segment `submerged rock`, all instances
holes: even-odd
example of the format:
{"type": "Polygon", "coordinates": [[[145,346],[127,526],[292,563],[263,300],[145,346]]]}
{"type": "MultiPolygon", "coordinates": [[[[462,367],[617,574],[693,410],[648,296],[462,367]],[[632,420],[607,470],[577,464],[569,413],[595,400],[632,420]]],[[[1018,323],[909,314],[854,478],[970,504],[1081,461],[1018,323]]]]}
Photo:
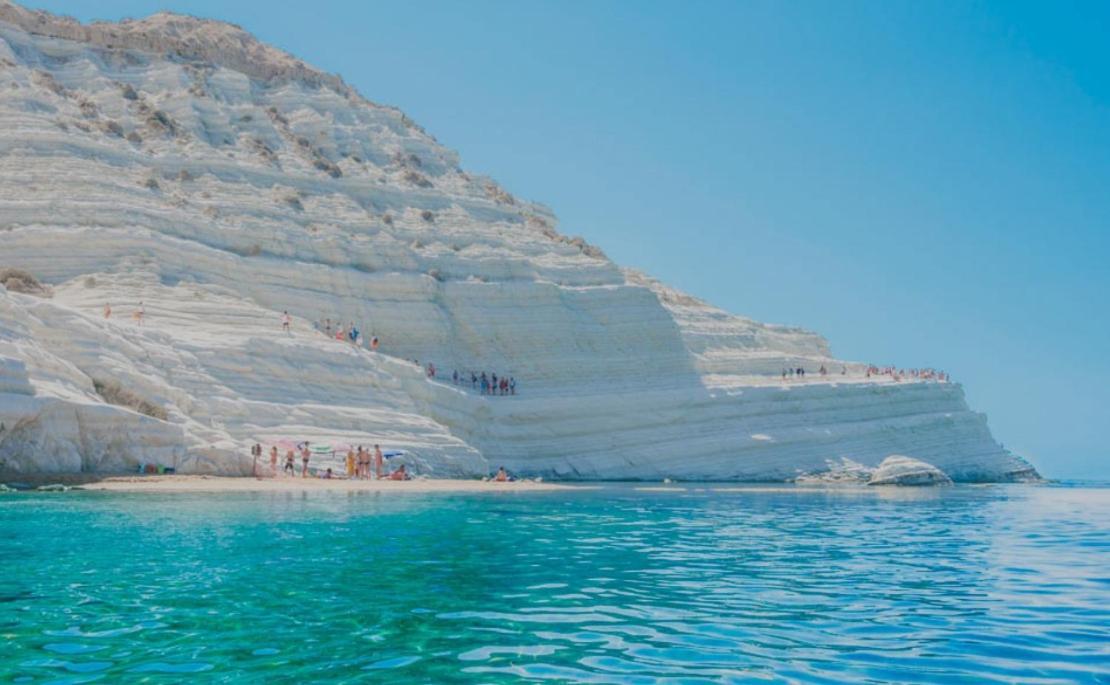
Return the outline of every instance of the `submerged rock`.
{"type": "Polygon", "coordinates": [[[938,468],[928,463],[903,455],[892,455],[887,457],[871,475],[868,485],[926,486],[935,485],[950,485],[954,482],[950,477],[938,468]]]}
{"type": "Polygon", "coordinates": [[[58,483],[53,484],[47,484],[37,487],[36,490],[42,492],[65,492],[69,490],[69,486],[58,483]]]}

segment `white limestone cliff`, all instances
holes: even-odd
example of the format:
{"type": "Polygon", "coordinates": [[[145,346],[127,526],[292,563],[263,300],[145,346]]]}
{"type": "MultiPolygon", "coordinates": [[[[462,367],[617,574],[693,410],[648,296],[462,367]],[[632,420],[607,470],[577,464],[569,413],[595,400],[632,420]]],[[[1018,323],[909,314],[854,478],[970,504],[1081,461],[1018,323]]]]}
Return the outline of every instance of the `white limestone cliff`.
{"type": "Polygon", "coordinates": [[[341,82],[227,24],[168,14],[116,24],[81,24],[0,1],[0,266],[24,270],[52,287],[52,293],[24,294],[0,288],[0,470],[111,471],[153,461],[190,472],[248,473],[248,444],[282,439],[381,444],[402,450],[423,474],[473,476],[502,464],[520,473],[562,478],[788,480],[846,458],[872,468],[894,452],[926,461],[963,482],[1036,477],[1032,467],[994,442],[983,415],[969,411],[959,384],[867,378],[861,365],[832,359],[826,341],[812,332],[736,317],[613,263],[594,246],[556,231],[554,214],[460,168],[458,157],[397,110],[370,103],[341,82]],[[441,371],[495,370],[518,379],[519,395],[493,398],[426,377],[412,359],[435,363],[441,371]],[[383,339],[378,354],[329,339],[312,326],[321,317],[358,322],[365,336],[383,339]],[[779,372],[785,365],[807,367],[810,380],[783,383],[779,372]],[[128,317],[140,301],[148,314],[142,327],[128,317]],[[279,324],[283,309],[296,317],[287,336],[279,324]]]}

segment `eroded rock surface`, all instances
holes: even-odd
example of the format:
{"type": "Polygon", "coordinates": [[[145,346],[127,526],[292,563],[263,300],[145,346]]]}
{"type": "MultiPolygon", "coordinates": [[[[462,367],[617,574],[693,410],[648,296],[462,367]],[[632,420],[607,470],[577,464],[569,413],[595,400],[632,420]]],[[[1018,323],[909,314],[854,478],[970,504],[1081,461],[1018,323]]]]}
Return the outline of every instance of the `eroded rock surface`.
{"type": "Polygon", "coordinates": [[[374,104],[331,77],[227,24],[167,14],[120,24],[82,24],[0,2],[0,266],[32,275],[50,297],[0,289],[0,469],[28,471],[129,470],[144,462],[176,467],[181,472],[250,473],[249,444],[282,439],[374,444],[403,449],[421,472],[446,476],[477,475],[503,464],[520,474],[579,479],[788,480],[845,457],[872,468],[893,452],[928,461],[958,480],[1007,480],[1033,471],[993,440],[983,415],[969,411],[959,384],[866,378],[862,365],[833,359],[826,341],[814,332],[740,318],[615,264],[593,245],[560,232],[548,208],[514,197],[492,180],[464,172],[456,155],[394,108],[374,104]],[[520,386],[517,397],[480,397],[470,388],[427,379],[413,360],[437,365],[441,380],[453,370],[511,374],[520,386]],[[327,338],[312,325],[325,317],[358,325],[383,341],[378,354],[327,338]],[[808,368],[806,382],[782,383],[783,366],[808,368]],[[284,309],[295,317],[288,335],[279,326],[284,309]],[[130,316],[141,303],[147,313],[141,327],[130,316]]]}

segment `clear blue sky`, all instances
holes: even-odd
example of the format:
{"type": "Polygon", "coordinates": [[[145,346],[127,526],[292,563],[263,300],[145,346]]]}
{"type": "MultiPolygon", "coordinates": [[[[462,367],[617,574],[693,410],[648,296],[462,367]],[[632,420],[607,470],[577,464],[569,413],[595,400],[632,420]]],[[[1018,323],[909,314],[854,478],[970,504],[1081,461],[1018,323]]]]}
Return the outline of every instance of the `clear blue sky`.
{"type": "Polygon", "coordinates": [[[323,69],[339,73],[371,100],[397,105],[462,156],[464,168],[493,176],[514,193],[552,205],[566,233],[581,234],[622,264],[635,266],[737,313],[768,321],[805,325],[829,336],[835,355],[850,359],[947,369],[965,385],[971,406],[988,413],[995,436],[1053,477],[1110,478],[1110,452],[1101,431],[1110,423],[1110,28],[1110,4],[1103,2],[758,2],[534,1],[403,2],[236,0],[105,0],[96,3],[37,0],[27,4],[87,19],[137,17],[165,9],[231,21],[323,69]]]}

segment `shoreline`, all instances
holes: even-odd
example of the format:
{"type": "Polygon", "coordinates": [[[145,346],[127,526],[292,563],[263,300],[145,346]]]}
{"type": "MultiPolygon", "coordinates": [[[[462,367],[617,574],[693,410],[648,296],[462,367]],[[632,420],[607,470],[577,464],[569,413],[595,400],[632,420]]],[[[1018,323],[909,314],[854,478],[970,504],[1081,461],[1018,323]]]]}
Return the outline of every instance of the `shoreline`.
{"type": "Polygon", "coordinates": [[[324,491],[351,492],[402,492],[421,493],[444,492],[530,492],[591,489],[593,486],[523,480],[507,482],[455,479],[417,479],[405,481],[328,479],[320,478],[260,478],[249,476],[170,475],[74,474],[14,474],[2,482],[22,482],[33,486],[60,484],[89,491],[175,493],[206,492],[301,492],[324,491]]]}
{"type": "MultiPolygon", "coordinates": [[[[41,486],[60,485],[76,490],[128,493],[268,493],[347,492],[444,493],[524,492],[576,492],[597,490],[621,485],[632,491],[651,493],[780,493],[798,495],[879,495],[885,497],[901,492],[901,497],[920,496],[941,491],[944,487],[916,487],[902,486],[874,487],[856,483],[835,483],[805,484],[770,482],[709,482],[595,481],[536,481],[527,479],[507,482],[484,481],[475,479],[421,478],[406,481],[329,479],[324,478],[231,476],[188,474],[95,474],[91,473],[37,474],[2,473],[0,483],[32,491],[41,486]]],[[[965,489],[1019,484],[999,483],[975,483],[950,486],[965,489]]],[[[1098,488],[1109,484],[1085,484],[1098,488]]],[[[1047,481],[1034,485],[1052,484],[1047,481]]]]}

